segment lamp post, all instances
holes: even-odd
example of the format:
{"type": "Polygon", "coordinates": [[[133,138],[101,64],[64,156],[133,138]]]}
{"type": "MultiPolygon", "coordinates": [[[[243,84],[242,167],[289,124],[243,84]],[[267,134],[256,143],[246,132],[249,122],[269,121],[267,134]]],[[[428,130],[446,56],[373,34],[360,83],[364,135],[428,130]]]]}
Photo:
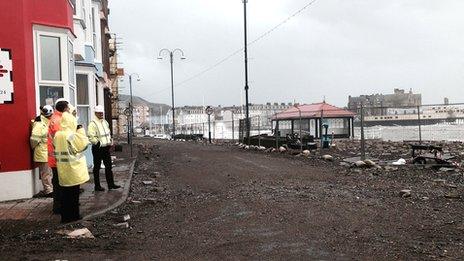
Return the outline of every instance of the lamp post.
{"type": "Polygon", "coordinates": [[[303,146],[302,133],[302,119],[301,110],[298,105],[295,104],[294,106],[299,112],[299,131],[300,147],[300,154],[303,151],[302,146],[303,146]]]}
{"type": "Polygon", "coordinates": [[[246,111],[246,134],[247,144],[250,144],[250,127],[249,108],[249,99],[248,92],[249,88],[248,81],[248,55],[247,28],[247,4],[248,0],[241,0],[243,1],[244,9],[244,55],[245,77],[245,81],[246,111]]]}
{"type": "Polygon", "coordinates": [[[137,76],[137,81],[140,81],[140,78],[138,74],[137,73],[133,73],[129,75],[130,94],[130,105],[129,105],[131,116],[131,129],[130,127],[131,132],[131,136],[135,135],[134,134],[134,124],[133,107],[133,100],[132,83],[132,78],[133,76],[137,76]]]}
{"type": "Polygon", "coordinates": [[[214,111],[212,107],[211,106],[207,106],[205,110],[205,111],[208,116],[208,140],[210,144],[211,142],[211,115],[214,111]]]}
{"type": "Polygon", "coordinates": [[[175,133],[175,113],[174,94],[174,82],[173,77],[174,79],[173,72],[173,64],[174,56],[177,52],[181,54],[181,60],[182,60],[186,59],[183,51],[182,50],[177,48],[173,50],[165,49],[160,50],[159,54],[158,59],[163,59],[163,54],[168,54],[170,59],[171,80],[171,84],[172,104],[172,125],[173,123],[172,130],[172,136],[174,139],[175,133]]]}

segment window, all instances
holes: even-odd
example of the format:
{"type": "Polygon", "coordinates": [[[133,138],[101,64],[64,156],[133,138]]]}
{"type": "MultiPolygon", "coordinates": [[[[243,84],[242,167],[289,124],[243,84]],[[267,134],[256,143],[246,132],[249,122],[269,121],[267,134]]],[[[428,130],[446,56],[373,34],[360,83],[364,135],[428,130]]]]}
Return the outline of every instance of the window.
{"type": "Polygon", "coordinates": [[[89,105],[89,78],[87,74],[78,74],[76,75],[77,97],[77,114],[79,118],[78,123],[83,125],[86,129],[87,128],[89,121],[89,114],[90,110],[89,105]]]}
{"type": "Polygon", "coordinates": [[[89,95],[88,80],[88,76],[85,74],[77,74],[77,104],[80,105],[88,105],[89,103],[89,95]]]}
{"type": "Polygon", "coordinates": [[[68,55],[68,75],[70,92],[69,93],[69,101],[72,105],[76,106],[76,91],[75,87],[76,83],[75,68],[74,54],[73,50],[73,46],[72,42],[68,40],[68,47],[67,45],[68,51],[67,49],[68,55]]]}
{"type": "Polygon", "coordinates": [[[73,14],[76,15],[76,0],[70,0],[70,2],[72,5],[73,10],[73,14]]]}
{"type": "Polygon", "coordinates": [[[40,104],[43,105],[54,105],[54,102],[58,99],[64,97],[63,94],[63,88],[61,87],[47,86],[40,86],[40,104]]]}
{"type": "Polygon", "coordinates": [[[99,105],[99,97],[98,82],[97,84],[96,82],[95,87],[96,100],[95,104],[98,105],[99,105]]]}
{"type": "Polygon", "coordinates": [[[96,8],[92,8],[91,15],[92,37],[93,35],[92,41],[93,39],[93,47],[96,53],[97,47],[97,42],[96,25],[96,21],[95,16],[96,18],[95,9],[96,8]]]}
{"type": "Polygon", "coordinates": [[[71,85],[75,85],[75,62],[74,58],[73,45],[71,41],[68,41],[68,54],[69,72],[69,81],[71,85]]]}
{"type": "Polygon", "coordinates": [[[56,29],[51,29],[48,27],[38,25],[34,27],[34,57],[36,81],[36,101],[42,105],[53,105],[57,99],[65,97],[71,102],[75,101],[74,77],[71,76],[74,74],[74,64],[72,39],[66,30],[56,29]]]}
{"type": "Polygon", "coordinates": [[[60,41],[59,37],[40,35],[40,48],[41,80],[57,81],[62,81],[61,72],[61,64],[60,41]]]}

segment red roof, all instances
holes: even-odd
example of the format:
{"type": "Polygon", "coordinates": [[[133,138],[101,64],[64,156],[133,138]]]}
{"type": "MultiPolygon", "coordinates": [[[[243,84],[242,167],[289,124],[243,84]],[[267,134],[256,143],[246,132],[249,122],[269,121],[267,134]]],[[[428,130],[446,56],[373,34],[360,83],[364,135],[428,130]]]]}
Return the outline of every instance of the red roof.
{"type": "Polygon", "coordinates": [[[323,118],[337,118],[350,117],[354,117],[356,114],[350,111],[336,107],[332,105],[322,102],[323,103],[306,104],[295,107],[290,108],[282,112],[278,113],[271,118],[274,120],[299,119],[300,115],[299,114],[299,110],[301,110],[301,117],[306,119],[311,118],[321,118],[321,113],[323,118]]]}

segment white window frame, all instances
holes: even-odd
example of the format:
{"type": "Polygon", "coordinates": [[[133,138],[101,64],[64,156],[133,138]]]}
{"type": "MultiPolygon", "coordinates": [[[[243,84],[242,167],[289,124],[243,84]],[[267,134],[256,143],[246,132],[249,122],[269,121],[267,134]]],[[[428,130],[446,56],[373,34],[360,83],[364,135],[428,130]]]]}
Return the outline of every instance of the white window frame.
{"type": "Polygon", "coordinates": [[[63,97],[69,99],[70,91],[69,92],[70,84],[69,73],[68,46],[68,42],[73,43],[74,37],[71,32],[67,29],[37,25],[33,25],[33,39],[34,53],[35,75],[35,80],[37,108],[37,113],[40,102],[40,86],[61,87],[63,90],[63,97]],[[60,39],[60,58],[61,80],[57,81],[51,80],[42,80],[41,61],[41,44],[40,42],[41,36],[55,37],[60,39]]]}
{"type": "Polygon", "coordinates": [[[68,78],[70,75],[73,79],[69,79],[69,88],[73,90],[74,92],[74,97],[70,97],[70,95],[69,94],[70,101],[75,101],[74,107],[75,106],[77,106],[77,97],[76,78],[76,67],[74,53],[74,46],[73,42],[69,39],[68,38],[67,56],[68,62],[69,60],[68,67],[68,78]],[[73,66],[74,70],[74,72],[71,76],[71,66],[73,66]]]}

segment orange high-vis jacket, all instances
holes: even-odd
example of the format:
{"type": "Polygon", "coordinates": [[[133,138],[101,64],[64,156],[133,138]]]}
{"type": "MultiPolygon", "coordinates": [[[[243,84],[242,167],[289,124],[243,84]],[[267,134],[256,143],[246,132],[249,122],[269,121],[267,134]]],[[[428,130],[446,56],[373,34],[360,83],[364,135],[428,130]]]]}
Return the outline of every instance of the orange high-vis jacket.
{"type": "Polygon", "coordinates": [[[54,152],[54,147],[53,143],[54,137],[57,131],[61,129],[60,125],[62,116],[62,112],[56,111],[55,111],[49,121],[48,142],[48,164],[51,168],[55,168],[57,167],[54,152]]]}

